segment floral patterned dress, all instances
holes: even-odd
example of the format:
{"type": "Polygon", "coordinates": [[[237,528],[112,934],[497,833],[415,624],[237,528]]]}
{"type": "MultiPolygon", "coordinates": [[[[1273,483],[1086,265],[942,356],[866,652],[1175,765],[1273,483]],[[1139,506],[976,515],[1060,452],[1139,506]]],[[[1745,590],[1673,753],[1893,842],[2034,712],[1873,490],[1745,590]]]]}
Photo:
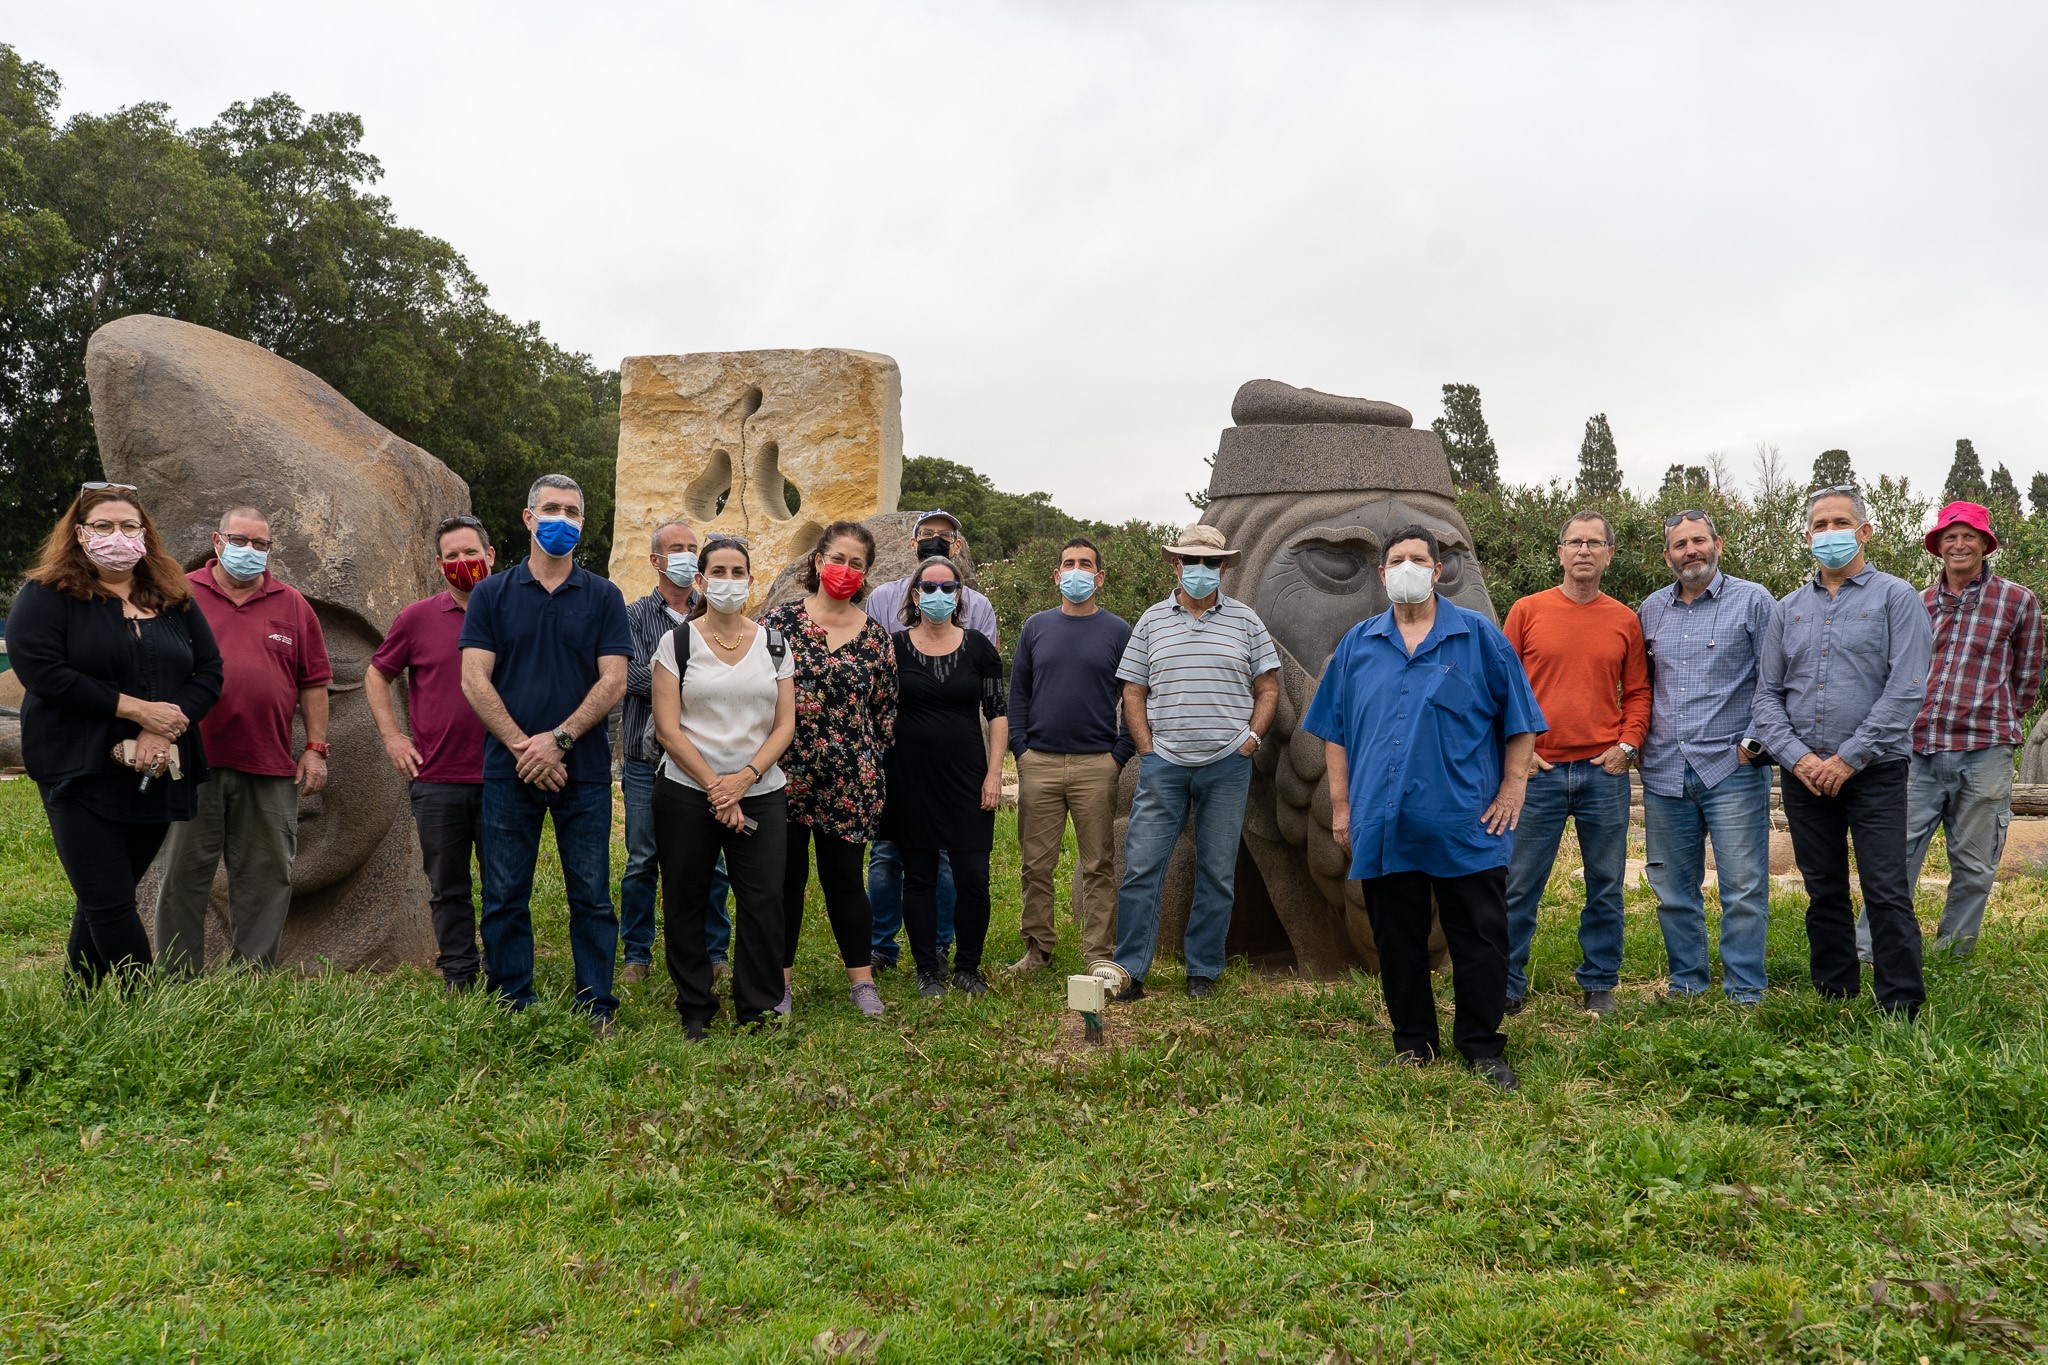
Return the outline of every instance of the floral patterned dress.
{"type": "Polygon", "coordinates": [[[794,664],[796,731],[780,763],[787,777],[786,794],[790,819],[849,842],[865,842],[872,838],[885,801],[884,755],[892,743],[899,690],[893,643],[886,629],[870,619],[856,636],[835,650],[829,647],[825,630],[813,621],[800,599],[771,610],[760,619],[763,625],[776,629],[788,642],[794,664]]]}

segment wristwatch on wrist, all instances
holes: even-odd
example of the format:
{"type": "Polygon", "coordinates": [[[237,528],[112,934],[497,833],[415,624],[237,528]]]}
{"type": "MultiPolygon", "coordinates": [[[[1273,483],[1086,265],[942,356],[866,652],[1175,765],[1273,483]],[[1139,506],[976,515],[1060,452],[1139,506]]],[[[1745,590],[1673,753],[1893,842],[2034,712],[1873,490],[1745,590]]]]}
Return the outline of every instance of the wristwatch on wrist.
{"type": "Polygon", "coordinates": [[[331,745],[326,742],[316,742],[308,741],[305,746],[305,751],[317,754],[324,759],[329,758],[331,751],[331,745]]]}
{"type": "Polygon", "coordinates": [[[1639,759],[1639,750],[1634,746],[1622,740],[1617,747],[1621,748],[1627,758],[1632,762],[1639,759]]]}
{"type": "Polygon", "coordinates": [[[1750,737],[1745,737],[1738,742],[1738,748],[1752,759],[1761,756],[1764,752],[1764,747],[1760,740],[1750,737]]]}
{"type": "Polygon", "coordinates": [[[1262,743],[1262,736],[1256,731],[1247,730],[1255,749],[1262,743]]]}
{"type": "Polygon", "coordinates": [[[559,750],[564,753],[570,752],[575,741],[573,735],[564,728],[556,728],[551,734],[559,750]]]}

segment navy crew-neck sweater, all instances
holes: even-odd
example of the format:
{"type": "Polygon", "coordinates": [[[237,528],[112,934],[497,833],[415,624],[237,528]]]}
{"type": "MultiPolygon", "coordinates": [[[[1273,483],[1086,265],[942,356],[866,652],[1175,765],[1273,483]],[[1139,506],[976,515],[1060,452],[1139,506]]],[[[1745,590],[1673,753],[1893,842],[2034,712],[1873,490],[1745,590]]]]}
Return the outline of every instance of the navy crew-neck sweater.
{"type": "Polygon", "coordinates": [[[1112,754],[1120,765],[1130,758],[1136,746],[1121,721],[1116,673],[1132,631],[1128,621],[1100,608],[1088,615],[1072,616],[1054,608],[1029,617],[1014,647],[1008,714],[1012,753],[1112,754]]]}

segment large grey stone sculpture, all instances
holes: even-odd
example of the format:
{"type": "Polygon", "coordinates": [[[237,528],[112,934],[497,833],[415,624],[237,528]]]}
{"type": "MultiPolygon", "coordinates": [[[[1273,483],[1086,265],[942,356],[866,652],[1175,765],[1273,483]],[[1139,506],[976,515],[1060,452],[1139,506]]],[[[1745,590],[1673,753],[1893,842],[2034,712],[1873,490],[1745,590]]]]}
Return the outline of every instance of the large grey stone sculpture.
{"type": "MultiPolygon", "coordinates": [[[[444,587],[428,554],[432,527],[444,516],[471,510],[467,486],[436,458],[373,422],[318,377],[259,347],[215,331],[160,317],[137,314],[108,324],[91,337],[85,360],[95,426],[107,478],[137,485],[171,551],[191,568],[203,562],[222,512],[241,503],[266,512],[276,541],[271,568],[312,601],[332,659],[330,781],[324,793],[302,797],[292,903],[280,959],[306,968],[324,962],[344,968],[431,965],[435,952],[417,838],[408,810],[406,783],[388,763],[361,690],[367,664],[399,609],[444,587]]],[[[225,950],[225,875],[215,885],[207,936],[209,960],[225,950]]],[[[154,905],[154,879],[145,888],[145,920],[154,905]]]]}
{"type": "MultiPolygon", "coordinates": [[[[1232,411],[1239,424],[1222,431],[1202,520],[1221,529],[1241,555],[1225,580],[1225,592],[1255,607],[1267,624],[1282,660],[1280,707],[1275,726],[1258,751],[1244,826],[1229,951],[1263,961],[1291,961],[1306,974],[1330,978],[1357,966],[1376,972],[1379,964],[1356,884],[1347,880],[1348,860],[1333,839],[1322,741],[1298,728],[1328,660],[1346,631],[1389,605],[1376,569],[1388,534],[1414,523],[1435,533],[1443,548],[1441,591],[1455,602],[1496,619],[1437,436],[1411,427],[1409,413],[1395,405],[1298,389],[1272,380],[1254,380],[1240,389],[1232,411]]],[[[1162,898],[1162,942],[1177,942],[1192,886],[1191,849],[1183,839],[1162,898]]]]}

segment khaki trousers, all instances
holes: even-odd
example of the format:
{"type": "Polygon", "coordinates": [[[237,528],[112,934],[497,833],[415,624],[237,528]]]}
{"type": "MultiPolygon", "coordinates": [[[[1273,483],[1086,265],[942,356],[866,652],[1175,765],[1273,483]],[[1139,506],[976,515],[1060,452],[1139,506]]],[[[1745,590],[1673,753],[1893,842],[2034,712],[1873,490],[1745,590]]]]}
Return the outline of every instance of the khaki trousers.
{"type": "Polygon", "coordinates": [[[1019,787],[1018,812],[1022,890],[1022,935],[1027,947],[1052,955],[1057,941],[1054,883],[1068,817],[1074,822],[1081,882],[1081,901],[1074,907],[1082,938],[1083,965],[1115,956],[1117,887],[1114,871],[1114,824],[1119,767],[1109,753],[1072,755],[1027,751],[1018,757],[1019,787]]]}
{"type": "Polygon", "coordinates": [[[163,873],[155,914],[155,949],[159,966],[168,973],[191,975],[202,969],[205,956],[205,923],[216,870],[225,854],[228,873],[231,958],[274,967],[290,904],[297,835],[299,794],[293,777],[250,774],[216,767],[199,789],[195,819],[172,823],[161,857],[163,873]]]}

